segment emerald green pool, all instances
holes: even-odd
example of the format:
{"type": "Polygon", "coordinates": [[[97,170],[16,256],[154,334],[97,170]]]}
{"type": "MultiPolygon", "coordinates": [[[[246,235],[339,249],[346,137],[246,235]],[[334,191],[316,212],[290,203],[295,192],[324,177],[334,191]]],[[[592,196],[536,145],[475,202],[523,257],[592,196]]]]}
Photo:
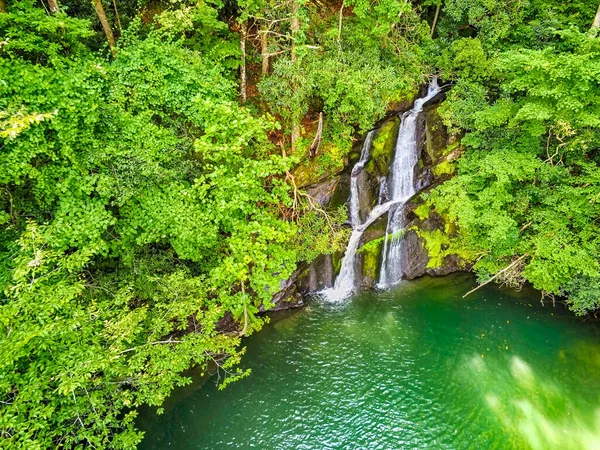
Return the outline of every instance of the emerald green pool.
{"type": "Polygon", "coordinates": [[[147,431],[141,449],[436,449],[600,449],[600,325],[573,316],[558,305],[541,306],[538,293],[531,291],[515,292],[486,286],[464,299],[460,298],[475,284],[471,277],[460,276],[405,282],[391,292],[361,294],[343,304],[311,303],[306,309],[271,324],[247,340],[248,351],[242,364],[252,369],[252,376],[218,391],[213,380],[169,406],[163,416],[145,415],[140,423],[147,431]]]}

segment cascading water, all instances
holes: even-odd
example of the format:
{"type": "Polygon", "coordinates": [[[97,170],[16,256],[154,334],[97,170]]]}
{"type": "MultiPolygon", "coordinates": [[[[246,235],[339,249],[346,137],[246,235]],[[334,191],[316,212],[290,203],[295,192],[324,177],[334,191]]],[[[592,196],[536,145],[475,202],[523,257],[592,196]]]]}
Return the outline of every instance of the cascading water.
{"type": "Polygon", "coordinates": [[[387,191],[387,178],[383,176],[384,177],[380,177],[379,184],[379,189],[378,200],[377,204],[379,205],[383,204],[385,199],[387,199],[388,192],[387,191]]]}
{"type": "Polygon", "coordinates": [[[361,225],[360,211],[359,180],[359,177],[369,159],[374,133],[374,129],[367,134],[367,135],[363,144],[360,159],[353,168],[351,174],[351,186],[350,209],[351,223],[353,230],[361,225]]]}
{"type": "Polygon", "coordinates": [[[341,264],[340,272],[334,283],[334,287],[321,291],[322,295],[329,300],[334,301],[339,301],[348,297],[355,289],[355,264],[356,254],[360,240],[365,230],[376,220],[388,211],[396,203],[392,202],[388,202],[381,205],[377,205],[371,212],[366,221],[353,230],[341,264]]]}
{"type": "Polygon", "coordinates": [[[353,230],[341,264],[340,272],[332,288],[320,292],[323,296],[332,301],[340,301],[349,296],[356,289],[355,272],[356,253],[363,233],[372,223],[384,214],[389,212],[380,282],[381,287],[391,286],[400,280],[403,272],[401,267],[402,241],[398,234],[404,224],[404,204],[415,193],[413,179],[414,167],[418,159],[416,138],[417,130],[416,123],[424,104],[440,92],[436,79],[430,85],[426,96],[416,100],[413,109],[403,114],[397,140],[394,159],[390,168],[390,180],[380,180],[380,190],[378,202],[363,223],[360,217],[360,206],[359,177],[369,159],[374,132],[369,132],[363,145],[360,159],[353,168],[351,178],[350,216],[353,230]],[[392,238],[388,244],[390,234],[392,238]]]}
{"type": "Polygon", "coordinates": [[[366,137],[362,149],[360,159],[353,168],[351,173],[350,188],[351,193],[350,200],[350,213],[351,223],[353,231],[346,250],[344,257],[342,261],[340,273],[337,277],[333,288],[327,289],[321,292],[324,296],[331,300],[340,300],[348,296],[355,289],[355,258],[360,239],[365,228],[384,212],[380,213],[376,218],[370,219],[375,211],[374,209],[364,223],[361,222],[360,209],[359,177],[369,159],[373,139],[374,135],[374,131],[370,131],[366,137]]]}
{"type": "Polygon", "coordinates": [[[430,84],[426,96],[416,100],[412,109],[403,114],[398,134],[394,159],[390,168],[390,180],[387,187],[390,201],[395,203],[394,208],[390,208],[384,244],[383,259],[378,287],[383,288],[392,286],[400,281],[404,273],[403,262],[404,249],[403,228],[405,224],[405,203],[415,194],[414,181],[414,167],[418,161],[417,142],[417,120],[425,104],[441,91],[435,78],[430,84]]]}

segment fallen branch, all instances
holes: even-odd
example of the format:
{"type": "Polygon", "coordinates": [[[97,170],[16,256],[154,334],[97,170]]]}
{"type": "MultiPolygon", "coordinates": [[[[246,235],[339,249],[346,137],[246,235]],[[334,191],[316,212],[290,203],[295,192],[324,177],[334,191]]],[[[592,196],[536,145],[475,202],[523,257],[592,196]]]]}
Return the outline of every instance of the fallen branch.
{"type": "Polygon", "coordinates": [[[522,260],[526,257],[530,255],[526,253],[526,254],[523,255],[506,267],[498,272],[493,276],[489,279],[475,288],[466,293],[462,298],[464,298],[492,281],[502,274],[509,270],[516,265],[522,260]]]}

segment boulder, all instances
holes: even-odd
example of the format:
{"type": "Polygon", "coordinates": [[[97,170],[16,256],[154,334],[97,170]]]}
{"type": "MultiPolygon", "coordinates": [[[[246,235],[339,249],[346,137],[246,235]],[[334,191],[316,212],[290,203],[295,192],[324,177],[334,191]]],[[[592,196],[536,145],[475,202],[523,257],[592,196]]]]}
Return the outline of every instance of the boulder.
{"type": "Polygon", "coordinates": [[[395,150],[400,121],[399,117],[395,116],[382,123],[373,140],[371,151],[371,156],[365,167],[365,171],[372,177],[378,181],[380,177],[388,175],[390,165],[393,159],[395,150]]]}

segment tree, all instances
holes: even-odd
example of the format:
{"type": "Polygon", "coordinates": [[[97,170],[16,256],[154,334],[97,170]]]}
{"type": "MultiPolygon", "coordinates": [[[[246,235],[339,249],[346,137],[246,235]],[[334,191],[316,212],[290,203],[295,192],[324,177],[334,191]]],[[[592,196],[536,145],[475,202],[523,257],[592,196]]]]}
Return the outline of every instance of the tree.
{"type": "Polygon", "coordinates": [[[238,332],[221,328],[224,317],[239,323],[246,336],[262,326],[258,308],[267,307],[282,279],[290,275],[301,256],[290,244],[299,226],[280,217],[281,208],[291,204],[286,183],[280,176],[290,164],[269,141],[267,133],[277,125],[268,117],[254,116],[235,102],[236,90],[220,61],[186,47],[180,36],[168,37],[166,25],[142,38],[132,34],[111,63],[71,41],[90,38],[89,21],[46,15],[40,9],[24,6],[0,24],[0,33],[11,35],[10,45],[2,46],[0,111],[11,111],[1,117],[3,149],[0,159],[0,223],[0,281],[4,294],[0,304],[0,432],[8,447],[35,448],[93,446],[97,448],[133,448],[142,436],[134,427],[135,408],[143,404],[160,405],[173,389],[189,382],[184,369],[214,361],[228,371],[227,383],[249,373],[233,368],[242,353],[238,332]],[[32,48],[28,40],[37,29],[37,47],[32,48]],[[35,28],[23,32],[23,23],[35,28]],[[40,77],[53,82],[36,83],[40,77]]]}
{"type": "Polygon", "coordinates": [[[116,54],[116,41],[111,27],[101,2],[101,0],[92,0],[93,5],[97,15],[100,21],[105,35],[112,55],[115,56],[116,54]]]}
{"type": "MultiPolygon", "coordinates": [[[[583,21],[579,31],[570,25],[558,33],[555,22],[549,22],[553,39],[542,48],[530,49],[518,41],[491,56],[483,49],[491,44],[485,36],[455,41],[443,63],[457,81],[442,108],[447,124],[466,134],[461,142],[466,149],[458,164],[458,175],[433,191],[421,214],[428,215],[431,207],[447,220],[452,233],[436,237],[437,261],[454,252],[472,263],[482,283],[495,280],[515,287],[529,281],[545,295],[564,295],[576,313],[581,314],[594,310],[600,305],[590,293],[600,278],[600,242],[594,228],[600,212],[594,200],[600,191],[599,149],[600,145],[600,123],[596,118],[600,96],[594,80],[600,67],[600,48],[597,40],[587,34],[583,21]]],[[[515,26],[523,34],[526,25],[515,26]]],[[[544,23],[542,14],[535,16],[544,23]]]]}
{"type": "Polygon", "coordinates": [[[595,16],[594,20],[592,24],[592,28],[599,28],[600,26],[600,4],[599,6],[595,16]]]}
{"type": "Polygon", "coordinates": [[[48,4],[49,10],[51,14],[54,14],[59,12],[59,5],[57,0],[48,0],[48,4]]]}

